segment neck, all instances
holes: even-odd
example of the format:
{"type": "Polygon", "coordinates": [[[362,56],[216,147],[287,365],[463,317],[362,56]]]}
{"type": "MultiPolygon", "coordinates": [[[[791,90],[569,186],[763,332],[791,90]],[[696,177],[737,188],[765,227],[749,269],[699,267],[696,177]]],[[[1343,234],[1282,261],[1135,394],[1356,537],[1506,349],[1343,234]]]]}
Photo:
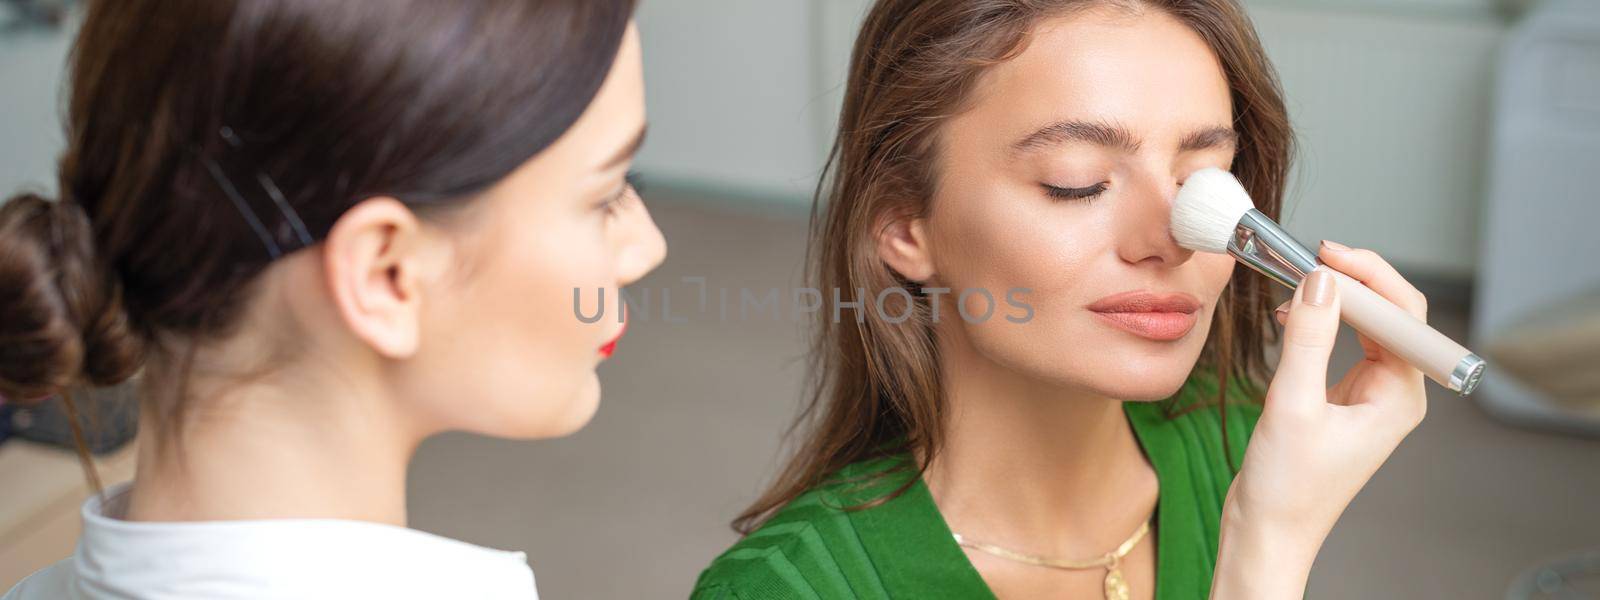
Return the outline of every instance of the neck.
{"type": "Polygon", "coordinates": [[[348,378],[328,378],[313,382],[302,373],[295,373],[303,385],[285,386],[262,381],[227,387],[194,385],[179,425],[163,422],[149,401],[141,419],[142,436],[137,474],[126,518],[141,521],[191,521],[320,518],[359,520],[404,526],[406,522],[405,481],[407,463],[423,437],[401,420],[378,387],[364,387],[348,378]]]}
{"type": "Polygon", "coordinates": [[[1116,547],[1150,517],[1155,507],[1158,485],[1153,467],[1147,461],[1119,400],[1032,379],[986,358],[957,336],[940,336],[940,360],[950,415],[945,426],[945,443],[928,468],[926,481],[952,530],[974,539],[1055,556],[1095,556],[1116,547]]]}

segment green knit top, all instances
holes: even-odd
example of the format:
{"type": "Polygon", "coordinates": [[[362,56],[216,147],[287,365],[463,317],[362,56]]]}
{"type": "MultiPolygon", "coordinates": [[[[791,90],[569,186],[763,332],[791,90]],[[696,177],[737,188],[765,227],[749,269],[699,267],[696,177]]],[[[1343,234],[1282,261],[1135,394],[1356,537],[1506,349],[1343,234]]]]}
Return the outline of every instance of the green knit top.
{"type": "MultiPolygon", "coordinates": [[[[921,600],[995,598],[959,546],[907,455],[857,462],[785,506],[759,528],[720,555],[702,573],[692,594],[692,600],[863,599],[903,598],[921,600]],[[871,508],[844,510],[888,494],[915,477],[905,494],[871,508]],[[886,474],[865,486],[860,481],[876,474],[886,474]]],[[[1222,504],[1261,407],[1231,388],[1226,420],[1214,405],[1170,416],[1171,407],[1215,400],[1215,378],[1196,372],[1172,400],[1155,403],[1124,402],[1125,413],[1160,482],[1156,518],[1156,600],[1207,598],[1216,559],[1222,504]],[[1228,453],[1224,453],[1224,420],[1228,433],[1228,453]]]]}

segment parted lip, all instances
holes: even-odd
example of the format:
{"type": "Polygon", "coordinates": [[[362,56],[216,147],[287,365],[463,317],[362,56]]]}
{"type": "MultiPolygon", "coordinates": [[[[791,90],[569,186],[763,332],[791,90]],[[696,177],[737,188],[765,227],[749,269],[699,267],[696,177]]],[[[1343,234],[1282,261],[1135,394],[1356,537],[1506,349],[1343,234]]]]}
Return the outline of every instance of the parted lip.
{"type": "Polygon", "coordinates": [[[1107,296],[1087,306],[1088,310],[1095,312],[1108,313],[1196,313],[1202,306],[1194,296],[1183,293],[1160,294],[1144,291],[1130,291],[1107,296]]]}

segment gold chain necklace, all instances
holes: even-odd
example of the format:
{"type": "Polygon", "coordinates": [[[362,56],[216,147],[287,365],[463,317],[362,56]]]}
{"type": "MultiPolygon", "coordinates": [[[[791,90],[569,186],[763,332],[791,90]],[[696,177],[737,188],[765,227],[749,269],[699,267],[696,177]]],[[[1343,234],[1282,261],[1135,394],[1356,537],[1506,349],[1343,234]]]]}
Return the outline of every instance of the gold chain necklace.
{"type": "Polygon", "coordinates": [[[1036,556],[1016,552],[999,546],[966,540],[960,533],[953,533],[954,537],[959,546],[976,550],[1001,558],[1031,565],[1064,570],[1079,570],[1105,568],[1107,572],[1104,582],[1104,592],[1106,600],[1128,600],[1130,596],[1129,585],[1120,570],[1121,560],[1146,536],[1150,528],[1147,520],[1126,540],[1115,550],[1095,559],[1087,560],[1067,560],[1036,556]]]}

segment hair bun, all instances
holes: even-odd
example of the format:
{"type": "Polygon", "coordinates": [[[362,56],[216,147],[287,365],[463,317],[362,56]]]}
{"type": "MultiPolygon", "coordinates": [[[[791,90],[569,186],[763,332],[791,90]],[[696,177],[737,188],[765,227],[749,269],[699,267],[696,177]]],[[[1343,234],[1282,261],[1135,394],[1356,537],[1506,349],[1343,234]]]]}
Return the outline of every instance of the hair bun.
{"type": "Polygon", "coordinates": [[[80,207],[72,201],[52,202],[33,194],[22,194],[0,206],[0,394],[15,400],[47,396],[80,382],[103,386],[123,382],[138,370],[143,346],[121,304],[119,283],[104,270],[94,254],[94,240],[90,222],[80,207]]]}

